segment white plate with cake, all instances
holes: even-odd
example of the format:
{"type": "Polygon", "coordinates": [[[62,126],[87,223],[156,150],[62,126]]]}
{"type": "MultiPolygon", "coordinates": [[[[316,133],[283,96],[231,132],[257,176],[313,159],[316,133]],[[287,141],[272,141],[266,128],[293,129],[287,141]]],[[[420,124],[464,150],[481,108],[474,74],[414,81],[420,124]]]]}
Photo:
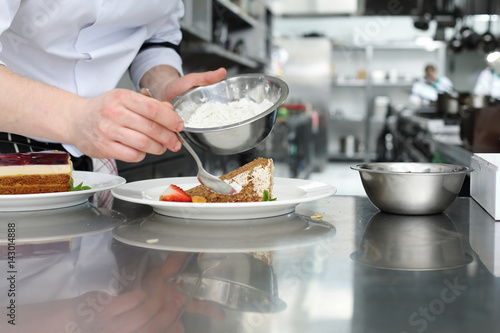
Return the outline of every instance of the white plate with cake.
{"type": "Polygon", "coordinates": [[[336,188],[331,185],[319,182],[301,179],[279,178],[273,178],[274,167],[271,159],[259,158],[221,177],[234,187],[238,187],[239,193],[231,195],[222,195],[212,192],[198,181],[196,177],[180,177],[146,180],[128,183],[117,187],[112,190],[112,194],[119,199],[136,203],[149,205],[159,214],[175,217],[195,219],[220,220],[260,218],[286,214],[294,211],[298,204],[328,197],[336,193],[336,188]],[[203,198],[207,202],[189,202],[161,201],[160,199],[171,185],[176,185],[192,198],[203,198]],[[266,197],[275,201],[263,201],[263,192],[267,192],[266,197]]]}
{"type": "Polygon", "coordinates": [[[90,189],[84,190],[47,193],[25,194],[0,195],[0,211],[20,211],[41,210],[68,207],[84,203],[93,195],[98,192],[109,190],[126,182],[125,178],[114,175],[91,172],[79,171],[72,171],[75,186],[81,183],[86,186],[90,186],[90,189]]]}
{"type": "Polygon", "coordinates": [[[125,179],[115,175],[78,171],[73,170],[68,152],[51,152],[5,153],[0,155],[0,211],[20,211],[41,210],[73,206],[86,202],[90,196],[98,192],[111,189],[125,183],[125,179]],[[80,185],[85,186],[85,189],[75,190],[80,185]],[[69,185],[71,180],[74,186],[69,185]]]}

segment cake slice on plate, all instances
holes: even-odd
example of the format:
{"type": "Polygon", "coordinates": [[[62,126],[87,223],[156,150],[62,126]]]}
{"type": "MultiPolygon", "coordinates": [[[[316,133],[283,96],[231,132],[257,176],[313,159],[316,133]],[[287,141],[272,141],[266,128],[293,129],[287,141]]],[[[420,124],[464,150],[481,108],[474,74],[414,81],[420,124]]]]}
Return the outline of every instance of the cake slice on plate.
{"type": "Polygon", "coordinates": [[[237,194],[225,195],[214,192],[204,185],[200,185],[186,191],[186,193],[192,197],[202,197],[206,199],[206,202],[212,203],[231,202],[258,202],[263,200],[264,192],[267,191],[269,199],[272,197],[274,165],[272,159],[259,158],[258,158],[220,177],[234,187],[238,192],[237,194]]]}
{"type": "Polygon", "coordinates": [[[70,183],[72,172],[72,164],[68,152],[29,152],[27,153],[6,153],[0,154],[0,194],[30,194],[41,193],[64,192],[70,190],[70,183]]]}

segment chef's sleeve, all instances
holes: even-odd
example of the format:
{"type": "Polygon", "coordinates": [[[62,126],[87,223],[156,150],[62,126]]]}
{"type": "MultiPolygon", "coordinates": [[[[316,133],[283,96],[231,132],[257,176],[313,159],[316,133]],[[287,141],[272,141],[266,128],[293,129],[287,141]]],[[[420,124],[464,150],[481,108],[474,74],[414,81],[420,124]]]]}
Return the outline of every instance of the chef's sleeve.
{"type": "MultiPolygon", "coordinates": [[[[7,31],[10,26],[19,8],[20,4],[20,0],[10,0],[6,1],[0,1],[0,35],[7,33],[11,33],[7,31]]],[[[2,60],[2,52],[3,48],[0,42],[0,65],[6,65],[2,60]]],[[[13,37],[4,39],[8,41],[16,42],[15,40],[16,36],[10,36],[13,37]]]]}
{"type": "Polygon", "coordinates": [[[183,75],[182,66],[182,59],[179,51],[182,38],[182,33],[180,27],[180,20],[184,14],[184,6],[182,0],[176,0],[177,4],[171,12],[163,20],[163,22],[157,22],[153,25],[159,27],[152,37],[145,41],[143,46],[130,66],[130,76],[137,89],[142,76],[150,69],[158,65],[168,65],[173,67],[178,71],[180,75],[183,75]]]}

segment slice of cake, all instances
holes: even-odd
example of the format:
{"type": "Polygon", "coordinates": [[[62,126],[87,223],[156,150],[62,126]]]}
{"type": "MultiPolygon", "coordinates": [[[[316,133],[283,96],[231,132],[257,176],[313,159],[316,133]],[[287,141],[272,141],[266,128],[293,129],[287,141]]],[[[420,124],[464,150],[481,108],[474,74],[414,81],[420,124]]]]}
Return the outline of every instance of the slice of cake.
{"type": "Polygon", "coordinates": [[[69,191],[72,171],[72,164],[68,152],[31,152],[29,153],[8,153],[0,154],[0,194],[24,194],[45,193],[69,191]]]}
{"type": "Polygon", "coordinates": [[[200,185],[186,191],[186,193],[192,197],[196,196],[205,198],[207,202],[257,202],[263,200],[264,191],[268,191],[269,198],[272,198],[274,164],[272,159],[257,158],[251,162],[220,177],[239,191],[237,194],[229,195],[225,195],[214,192],[204,185],[200,185]]]}

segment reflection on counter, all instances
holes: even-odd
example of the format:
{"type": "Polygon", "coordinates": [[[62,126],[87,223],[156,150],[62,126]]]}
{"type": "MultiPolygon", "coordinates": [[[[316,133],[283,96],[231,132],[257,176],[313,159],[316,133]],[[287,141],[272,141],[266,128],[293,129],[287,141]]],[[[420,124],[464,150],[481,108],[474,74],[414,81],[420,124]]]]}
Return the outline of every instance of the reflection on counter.
{"type": "Polygon", "coordinates": [[[177,273],[168,277],[165,281],[177,290],[188,296],[186,301],[193,299],[216,303],[225,308],[240,311],[266,313],[280,312],[286,308],[286,304],[279,298],[277,280],[272,267],[272,252],[264,252],[257,255],[245,253],[190,253],[177,273]]]}
{"type": "MultiPolygon", "coordinates": [[[[0,221],[8,221],[16,225],[16,243],[38,242],[42,243],[64,239],[109,231],[126,220],[126,216],[118,211],[110,209],[96,207],[88,202],[77,205],[63,208],[31,211],[0,212],[0,221]]],[[[0,246],[2,241],[7,239],[7,229],[0,229],[0,246]]]]}
{"type": "Polygon", "coordinates": [[[465,253],[460,235],[453,221],[444,213],[433,215],[417,216],[398,215],[380,212],[373,215],[366,227],[359,250],[351,256],[359,262],[373,267],[398,270],[431,270],[448,269],[463,266],[471,261],[472,257],[465,253]]]}
{"type": "Polygon", "coordinates": [[[139,219],[131,219],[113,230],[113,237],[123,243],[149,249],[194,252],[236,252],[274,250],[304,247],[315,243],[319,240],[334,237],[335,229],[331,224],[302,215],[294,213],[266,218],[249,219],[211,220],[178,218],[152,213],[139,219]]]}

